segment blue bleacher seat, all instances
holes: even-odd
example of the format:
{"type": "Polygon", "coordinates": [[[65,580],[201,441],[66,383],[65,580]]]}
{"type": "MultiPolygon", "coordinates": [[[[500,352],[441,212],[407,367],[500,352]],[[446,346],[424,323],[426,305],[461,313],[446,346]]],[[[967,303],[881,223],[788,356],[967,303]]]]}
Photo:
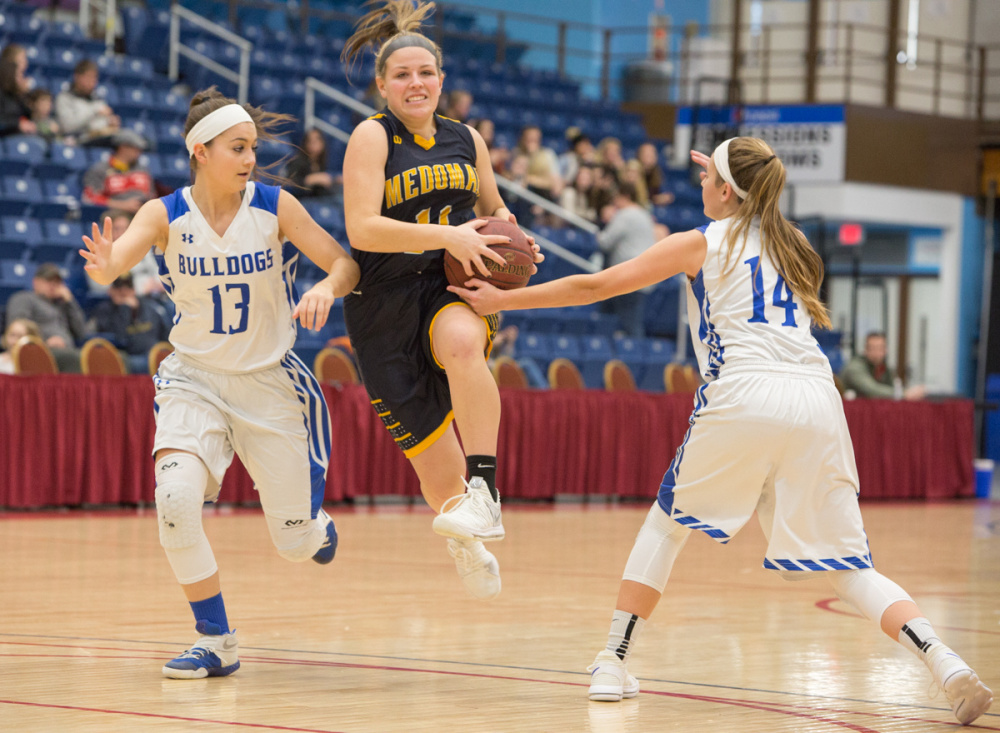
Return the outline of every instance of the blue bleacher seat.
{"type": "Polygon", "coordinates": [[[26,216],[30,211],[31,207],[42,200],[41,186],[36,178],[23,176],[4,176],[2,184],[3,195],[0,199],[0,216],[26,216]]]}
{"type": "Polygon", "coordinates": [[[79,172],[86,170],[90,164],[87,154],[86,149],[75,146],[65,145],[58,143],[54,143],[51,152],[51,158],[52,162],[59,163],[69,170],[79,172]]]}
{"type": "MultiPolygon", "coordinates": [[[[45,162],[48,149],[46,142],[41,137],[25,135],[14,135],[3,139],[3,159],[13,161],[22,161],[29,166],[45,162]]],[[[5,166],[4,174],[9,173],[5,166]]]]}
{"type": "Polygon", "coordinates": [[[7,243],[18,243],[24,245],[42,240],[42,229],[38,220],[28,217],[3,217],[0,221],[0,241],[7,243]]]}
{"type": "Polygon", "coordinates": [[[43,239],[46,243],[73,247],[78,248],[82,246],[82,240],[83,228],[80,222],[72,221],[48,220],[42,221],[43,239]]]}
{"type": "Polygon", "coordinates": [[[516,343],[516,354],[518,359],[525,358],[531,358],[542,364],[547,366],[548,362],[552,360],[550,337],[542,333],[520,333],[516,343]]]}
{"type": "Polygon", "coordinates": [[[581,351],[580,340],[577,336],[562,334],[557,334],[552,337],[551,342],[551,351],[553,358],[566,358],[575,361],[579,361],[581,357],[581,351]]]}

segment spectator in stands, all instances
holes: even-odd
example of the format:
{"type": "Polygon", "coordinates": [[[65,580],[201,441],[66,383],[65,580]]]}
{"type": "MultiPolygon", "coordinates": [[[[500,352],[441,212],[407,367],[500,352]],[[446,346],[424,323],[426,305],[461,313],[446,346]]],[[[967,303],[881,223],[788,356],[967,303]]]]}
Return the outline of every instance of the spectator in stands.
{"type": "Polygon", "coordinates": [[[139,163],[140,156],[146,147],[146,140],[133,130],[121,130],[113,136],[114,149],[108,159],[99,161],[87,170],[83,179],[83,200],[88,203],[111,207],[127,212],[134,213],[146,202],[156,197],[155,185],[150,172],[139,163]]]}
{"type": "Polygon", "coordinates": [[[8,320],[27,319],[37,323],[42,336],[52,351],[61,372],[80,373],[80,354],[75,345],[86,337],[88,333],[83,312],[65,283],[60,269],[54,263],[42,263],[37,267],[32,284],[32,290],[18,292],[11,296],[7,305],[7,316],[8,320]]]}
{"type": "Polygon", "coordinates": [[[132,274],[125,273],[112,282],[108,289],[109,299],[96,305],[91,314],[91,329],[97,332],[111,334],[113,343],[128,355],[129,372],[134,373],[146,373],[148,353],[156,343],[168,340],[171,326],[169,314],[154,298],[137,295],[132,274]]]}
{"type": "Polygon", "coordinates": [[[584,165],[579,167],[575,176],[572,180],[572,184],[564,188],[561,193],[559,202],[562,207],[592,222],[597,222],[597,213],[591,205],[591,195],[594,184],[594,166],[584,165]]]}
{"type": "Polygon", "coordinates": [[[574,181],[577,171],[583,166],[589,166],[595,164],[595,153],[594,148],[588,136],[584,134],[577,127],[572,127],[567,130],[567,138],[570,148],[559,157],[559,172],[563,181],[574,181]]]}
{"type": "Polygon", "coordinates": [[[517,148],[514,154],[522,154],[528,157],[527,188],[537,194],[552,201],[557,201],[562,187],[562,180],[559,174],[558,158],[552,149],[542,145],[542,132],[538,126],[530,125],[522,129],[517,148]]]}
{"type": "Polygon", "coordinates": [[[52,116],[53,104],[53,96],[49,90],[42,88],[37,88],[30,91],[26,96],[27,105],[30,111],[30,120],[35,126],[37,134],[50,142],[56,140],[64,141],[60,133],[60,127],[52,116]]]}
{"type": "Polygon", "coordinates": [[[672,203],[674,199],[673,194],[665,190],[665,178],[661,167],[659,163],[656,145],[649,141],[640,145],[637,151],[635,160],[640,164],[644,181],[648,194],[650,202],[653,206],[660,206],[672,203]]]}
{"type": "Polygon", "coordinates": [[[287,165],[286,177],[295,185],[288,190],[299,199],[331,199],[339,193],[341,178],[329,172],[327,141],[320,129],[312,128],[305,132],[300,149],[287,165]]]}
{"type": "Polygon", "coordinates": [[[635,188],[636,194],[636,202],[641,206],[645,208],[650,208],[650,200],[641,164],[637,160],[633,159],[626,163],[625,167],[621,170],[620,181],[629,183],[635,188]]]}
{"type": "Polygon", "coordinates": [[[599,215],[608,206],[612,203],[618,184],[617,172],[612,168],[604,165],[598,165],[593,169],[594,175],[594,182],[590,189],[589,206],[599,215]]]}
{"type": "Polygon", "coordinates": [[[612,137],[605,137],[598,143],[596,154],[596,159],[598,164],[603,166],[613,173],[616,182],[620,180],[626,164],[622,152],[622,146],[619,139],[612,137]]]}
{"type": "Polygon", "coordinates": [[[511,153],[509,149],[501,145],[496,145],[495,132],[495,126],[492,120],[484,118],[472,123],[472,127],[478,131],[486,144],[490,154],[492,167],[495,173],[502,175],[506,175],[511,153]]]}
{"type": "Polygon", "coordinates": [[[107,145],[120,127],[120,120],[107,103],[95,93],[98,83],[98,66],[92,59],[84,59],[79,62],[74,69],[72,82],[70,88],[57,94],[55,105],[55,116],[64,134],[75,137],[81,145],[107,145]]]}
{"type": "Polygon", "coordinates": [[[36,126],[31,120],[31,111],[27,103],[26,96],[28,89],[27,81],[15,61],[11,60],[0,61],[0,135],[27,134],[36,134],[36,126]]]}
{"type": "Polygon", "coordinates": [[[881,332],[870,332],[866,337],[864,354],[857,355],[849,361],[839,375],[845,391],[853,391],[857,397],[872,398],[886,398],[890,399],[900,396],[908,400],[922,399],[926,393],[924,386],[915,385],[904,389],[900,386],[901,394],[897,395],[897,388],[893,370],[889,368],[886,362],[887,349],[886,336],[881,332]]]}
{"type": "Polygon", "coordinates": [[[0,63],[9,61],[14,63],[17,69],[18,74],[24,81],[24,86],[25,90],[29,90],[33,85],[33,80],[27,76],[27,72],[29,61],[26,49],[21,44],[11,43],[4,47],[0,55],[0,63]]]}
{"type": "MultiPolygon", "coordinates": [[[[526,199],[521,197],[514,193],[507,193],[507,207],[521,225],[530,227],[536,214],[541,213],[541,209],[533,205],[526,199]]],[[[521,186],[528,187],[528,175],[529,159],[527,155],[514,150],[506,175],[509,180],[521,186]]]]}
{"type": "MultiPolygon", "coordinates": [[[[636,187],[626,181],[618,185],[612,203],[601,212],[602,220],[606,222],[606,227],[597,234],[598,245],[606,256],[605,268],[611,267],[636,257],[655,243],[654,221],[648,211],[637,203],[636,187]]],[[[621,329],[630,337],[642,337],[646,334],[643,323],[644,309],[647,293],[640,290],[615,297],[603,302],[601,307],[607,312],[618,316],[621,329]]]]}
{"type": "Polygon", "coordinates": [[[41,339],[41,333],[37,324],[28,319],[19,318],[10,321],[0,340],[0,374],[14,374],[15,370],[12,355],[13,347],[20,339],[30,335],[41,339]]]}
{"type": "Polygon", "coordinates": [[[464,123],[469,121],[469,117],[473,101],[473,96],[468,90],[455,90],[448,95],[447,104],[442,115],[464,123]]]}

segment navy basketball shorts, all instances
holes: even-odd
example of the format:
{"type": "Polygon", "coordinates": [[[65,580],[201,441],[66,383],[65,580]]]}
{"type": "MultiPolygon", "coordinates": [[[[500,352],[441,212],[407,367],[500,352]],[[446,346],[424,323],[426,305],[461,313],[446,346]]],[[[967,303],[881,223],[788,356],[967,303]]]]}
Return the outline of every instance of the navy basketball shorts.
{"type": "MultiPolygon", "coordinates": [[[[365,286],[346,297],[344,303],[345,320],[362,379],[374,409],[407,459],[416,456],[435,442],[447,429],[454,417],[447,377],[443,367],[433,351],[431,340],[437,317],[445,310],[452,307],[469,308],[460,298],[446,289],[447,283],[442,270],[401,278],[374,286],[365,286]]],[[[484,357],[488,357],[497,328],[497,315],[484,317],[488,334],[484,357]]]]}

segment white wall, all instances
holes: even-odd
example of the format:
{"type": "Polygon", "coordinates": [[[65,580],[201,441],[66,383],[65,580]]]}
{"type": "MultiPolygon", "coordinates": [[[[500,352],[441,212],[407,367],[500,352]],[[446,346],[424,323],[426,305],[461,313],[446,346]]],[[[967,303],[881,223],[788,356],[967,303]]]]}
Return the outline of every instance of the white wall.
{"type": "MultiPolygon", "coordinates": [[[[937,227],[943,230],[940,276],[937,280],[917,282],[911,288],[908,368],[918,377],[918,333],[920,317],[928,317],[928,343],[925,382],[936,390],[954,392],[959,387],[955,354],[959,352],[958,334],[959,314],[958,308],[963,218],[963,199],[959,194],[927,192],[921,190],[853,183],[815,185],[800,184],[796,186],[793,218],[802,219],[810,216],[900,225],[937,227]]],[[[835,326],[839,315],[850,311],[849,289],[841,281],[831,288],[830,297],[835,326]]],[[[892,332],[898,317],[898,288],[890,282],[889,300],[890,344],[896,340],[892,332]]]]}

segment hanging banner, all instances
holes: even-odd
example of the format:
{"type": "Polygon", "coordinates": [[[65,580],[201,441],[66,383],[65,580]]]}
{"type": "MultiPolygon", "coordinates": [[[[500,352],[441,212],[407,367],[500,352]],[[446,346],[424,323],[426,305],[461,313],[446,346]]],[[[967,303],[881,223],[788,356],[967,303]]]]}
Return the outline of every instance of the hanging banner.
{"type": "Polygon", "coordinates": [[[709,154],[719,142],[734,135],[763,138],[775,151],[785,165],[788,182],[843,182],[846,148],[845,114],[843,105],[792,105],[786,106],[752,106],[738,107],[720,106],[702,107],[697,110],[697,124],[693,124],[695,107],[678,107],[674,139],[674,166],[687,166],[692,148],[709,154]]]}

